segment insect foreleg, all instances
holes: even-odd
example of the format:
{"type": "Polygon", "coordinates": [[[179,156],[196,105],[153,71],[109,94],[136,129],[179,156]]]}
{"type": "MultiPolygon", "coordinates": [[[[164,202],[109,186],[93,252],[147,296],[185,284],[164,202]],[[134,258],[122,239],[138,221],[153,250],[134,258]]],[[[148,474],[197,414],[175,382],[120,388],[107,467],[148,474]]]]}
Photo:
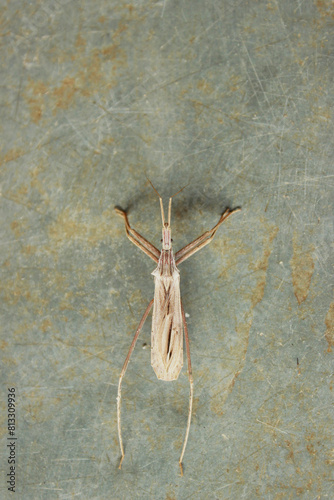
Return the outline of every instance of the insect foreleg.
{"type": "Polygon", "coordinates": [[[188,258],[211,242],[215,235],[220,225],[232,214],[240,210],[239,208],[232,210],[228,209],[223,213],[218,222],[212,229],[205,232],[199,237],[178,251],[175,255],[175,260],[177,266],[188,258]]]}
{"type": "Polygon", "coordinates": [[[133,243],[145,253],[153,260],[157,263],[159,261],[160,253],[158,249],[142,236],[134,229],[130,226],[127,215],[125,211],[121,209],[116,207],[115,210],[118,215],[122,216],[125,222],[125,226],[127,235],[131,242],[133,243]]]}

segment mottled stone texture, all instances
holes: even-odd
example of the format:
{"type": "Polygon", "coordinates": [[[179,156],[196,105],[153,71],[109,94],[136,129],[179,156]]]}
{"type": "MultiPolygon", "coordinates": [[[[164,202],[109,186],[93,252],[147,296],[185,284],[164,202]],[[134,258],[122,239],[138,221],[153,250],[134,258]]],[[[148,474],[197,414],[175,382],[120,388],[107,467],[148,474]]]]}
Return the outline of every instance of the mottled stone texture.
{"type": "Polygon", "coordinates": [[[138,0],[134,2],[106,0],[13,0],[1,6],[1,148],[0,152],[1,310],[1,498],[7,498],[7,387],[17,388],[17,497],[24,499],[257,499],[333,499],[333,307],[333,190],[333,7],[331,1],[138,0]],[[150,317],[139,339],[123,383],[123,429],[126,455],[121,472],[117,468],[120,456],[117,439],[116,400],[118,376],[138,322],[153,294],[153,263],[127,240],[122,221],[113,210],[115,205],[128,209],[130,223],[156,246],[160,247],[161,227],[158,198],[146,180],[146,174],[165,198],[189,184],[173,201],[172,226],[175,251],[215,224],[226,206],[243,208],[220,228],[212,244],[180,266],[182,294],[189,327],[195,388],[193,420],[184,461],[184,478],[179,477],[178,460],[186,426],[189,390],[186,363],[177,382],[159,382],[150,365],[150,317]]]}

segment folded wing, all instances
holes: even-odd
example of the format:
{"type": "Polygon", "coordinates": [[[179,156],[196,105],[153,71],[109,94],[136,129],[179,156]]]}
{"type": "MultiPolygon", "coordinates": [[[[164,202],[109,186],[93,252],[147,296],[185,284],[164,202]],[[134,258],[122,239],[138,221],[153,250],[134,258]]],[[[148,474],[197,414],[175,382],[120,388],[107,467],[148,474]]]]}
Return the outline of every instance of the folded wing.
{"type": "Polygon", "coordinates": [[[158,378],[167,381],[177,380],[183,364],[183,327],[181,309],[180,286],[180,279],[178,270],[175,268],[172,274],[168,276],[162,276],[158,273],[154,273],[155,287],[152,324],[151,347],[151,364],[158,378]]]}

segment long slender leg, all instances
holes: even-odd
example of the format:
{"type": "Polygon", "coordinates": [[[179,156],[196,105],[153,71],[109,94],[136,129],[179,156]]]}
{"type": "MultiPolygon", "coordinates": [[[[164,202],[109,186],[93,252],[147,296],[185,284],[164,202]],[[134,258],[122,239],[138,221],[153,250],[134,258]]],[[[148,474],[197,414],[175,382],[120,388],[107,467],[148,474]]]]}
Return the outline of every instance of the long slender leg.
{"type": "Polygon", "coordinates": [[[212,229],[205,232],[199,237],[184,247],[175,254],[175,260],[177,266],[182,262],[204,247],[211,242],[215,235],[220,225],[232,214],[240,210],[239,208],[232,210],[228,209],[223,213],[218,222],[212,229]]]}
{"type": "Polygon", "coordinates": [[[216,232],[219,226],[227,217],[232,212],[228,209],[226,209],[224,213],[221,216],[217,224],[211,229],[207,231],[197,238],[178,251],[175,255],[176,260],[180,259],[182,257],[194,248],[198,246],[201,242],[212,236],[212,234],[216,232]]]}
{"type": "Polygon", "coordinates": [[[159,262],[160,252],[158,249],[142,236],[134,229],[130,226],[127,215],[125,211],[116,207],[114,211],[124,218],[126,231],[128,237],[132,243],[133,243],[145,253],[153,260],[156,262],[159,262]]]}
{"type": "Polygon", "coordinates": [[[122,462],[124,458],[124,451],[122,438],[121,427],[121,390],[122,380],[124,376],[132,353],[141,330],[150,311],[153,305],[154,299],[152,299],[145,311],[143,316],[139,324],[132,342],[126,358],[119,378],[118,390],[117,401],[117,416],[118,432],[119,442],[121,453],[121,458],[119,466],[119,469],[121,469],[122,462]]]}
{"type": "Polygon", "coordinates": [[[179,460],[179,464],[181,472],[181,476],[183,476],[183,468],[182,463],[188,439],[190,428],[192,412],[193,398],[193,380],[191,362],[189,340],[188,332],[185,314],[182,302],[181,303],[181,308],[184,328],[185,336],[186,349],[188,370],[188,374],[190,386],[189,405],[187,425],[185,437],[181,455],[179,460]]]}

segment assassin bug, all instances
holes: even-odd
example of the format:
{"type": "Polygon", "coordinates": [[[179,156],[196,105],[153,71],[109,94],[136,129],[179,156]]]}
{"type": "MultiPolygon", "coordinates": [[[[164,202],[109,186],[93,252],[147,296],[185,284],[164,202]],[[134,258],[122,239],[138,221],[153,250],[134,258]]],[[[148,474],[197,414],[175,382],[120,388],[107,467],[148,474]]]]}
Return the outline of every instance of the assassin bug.
{"type": "Polygon", "coordinates": [[[185,436],[179,462],[181,472],[183,476],[183,468],[182,463],[188,439],[191,421],[193,398],[193,380],[191,364],[188,332],[185,314],[180,293],[180,273],[177,266],[211,242],[221,224],[233,213],[238,212],[240,208],[232,210],[226,209],[215,226],[206,232],[174,254],[172,249],[171,228],[171,208],[173,195],[169,200],[167,222],[165,217],[162,199],[158,192],[150,181],[149,181],[159,198],[162,222],[162,247],[160,251],[130,226],[126,212],[115,206],[116,211],[124,220],[127,237],[158,265],[153,272],[155,286],[154,297],[148,305],[139,324],[124,363],[119,379],[117,401],[117,417],[119,444],[121,453],[120,469],[124,458],[124,452],[121,428],[121,394],[122,382],[132,353],[141,330],[153,305],[152,329],[151,334],[151,364],[158,378],[165,381],[172,381],[177,379],[183,365],[183,331],[184,331],[190,388],[188,418],[185,436]]]}

